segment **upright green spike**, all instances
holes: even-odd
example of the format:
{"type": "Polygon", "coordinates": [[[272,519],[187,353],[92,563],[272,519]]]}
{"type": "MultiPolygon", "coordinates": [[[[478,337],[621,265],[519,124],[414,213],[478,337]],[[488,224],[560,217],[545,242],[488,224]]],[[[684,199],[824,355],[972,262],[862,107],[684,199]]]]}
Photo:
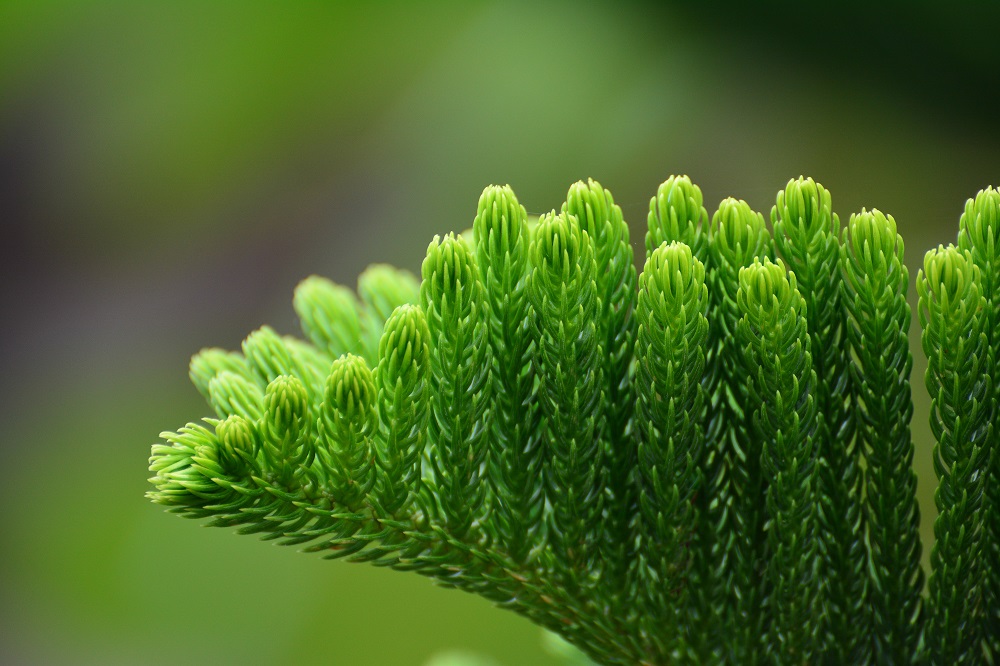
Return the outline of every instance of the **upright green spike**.
{"type": "Polygon", "coordinates": [[[766,481],[760,470],[762,442],[751,433],[751,412],[748,379],[752,374],[736,336],[741,314],[737,301],[740,269],[752,265],[755,259],[773,258],[772,241],[761,214],[753,211],[747,203],[730,198],[723,201],[712,219],[709,238],[710,275],[709,279],[711,338],[714,348],[710,355],[716,368],[715,381],[709,387],[709,423],[706,438],[704,512],[701,559],[706,570],[699,592],[706,597],[705,641],[712,654],[704,654],[702,660],[735,664],[759,664],[765,623],[762,606],[766,542],[764,533],[766,481]]]}
{"type": "Polygon", "coordinates": [[[491,377],[496,408],[492,413],[490,434],[489,478],[493,499],[490,515],[490,526],[498,541],[516,563],[527,562],[533,548],[542,545],[541,529],[545,495],[541,472],[543,445],[540,429],[540,416],[535,394],[536,368],[533,361],[532,337],[534,310],[527,296],[529,233],[524,209],[509,186],[489,186],[481,194],[473,226],[476,243],[475,250],[481,279],[485,289],[485,302],[489,324],[489,341],[492,352],[491,377]]]}
{"type": "MultiPolygon", "coordinates": [[[[981,277],[981,292],[988,302],[986,330],[990,341],[991,360],[986,373],[993,378],[993,398],[989,420],[992,424],[1000,424],[1000,191],[989,186],[967,201],[960,222],[958,245],[961,250],[970,252],[974,264],[979,268],[981,277]]],[[[996,425],[989,446],[993,461],[987,485],[986,559],[994,565],[988,567],[988,580],[984,590],[984,606],[987,610],[984,631],[987,649],[994,662],[1000,662],[1000,425],[996,425]]]]}
{"type": "Polygon", "coordinates": [[[693,558],[687,544],[693,539],[700,519],[694,499],[702,489],[702,474],[699,468],[705,438],[701,418],[705,392],[702,382],[708,337],[708,291],[705,282],[705,267],[684,243],[661,244],[647,259],[640,280],[637,310],[636,375],[638,450],[638,476],[640,489],[641,543],[639,562],[647,634],[664,642],[652,648],[662,650],[661,658],[688,653],[686,643],[699,638],[683,631],[693,558]]]}
{"type": "Polygon", "coordinates": [[[546,421],[547,468],[546,475],[547,496],[552,508],[548,518],[551,565],[555,574],[570,590],[597,582],[601,549],[600,538],[604,496],[602,479],[603,453],[600,434],[603,430],[603,349],[596,330],[597,313],[601,307],[595,280],[596,267],[592,240],[573,216],[553,212],[542,217],[533,236],[530,254],[533,267],[529,283],[529,293],[537,315],[535,337],[537,345],[539,398],[546,421]]]}
{"type": "Polygon", "coordinates": [[[785,189],[779,192],[771,214],[776,249],[796,277],[799,289],[805,300],[813,363],[818,380],[815,390],[816,405],[823,418],[817,433],[820,484],[817,489],[824,499],[820,504],[826,589],[823,600],[828,606],[824,630],[825,652],[835,663],[867,664],[871,659],[869,643],[857,640],[856,624],[868,606],[867,596],[866,556],[861,513],[862,477],[860,467],[860,450],[855,441],[851,407],[853,390],[850,378],[850,361],[844,341],[845,310],[841,296],[843,280],[840,271],[840,220],[832,210],[830,192],[811,179],[802,177],[788,181],[785,189]]]}
{"type": "Polygon", "coordinates": [[[650,200],[650,210],[647,221],[648,229],[645,239],[647,257],[663,243],[677,241],[687,244],[703,263],[707,263],[708,227],[709,220],[707,211],[703,205],[702,191],[687,175],[670,177],[658,187],[657,194],[650,200]]]}
{"type": "Polygon", "coordinates": [[[635,333],[636,274],[628,227],[610,192],[591,179],[586,183],[579,181],[570,187],[562,212],[575,216],[594,244],[597,294],[602,302],[597,321],[597,334],[603,348],[603,373],[605,385],[606,422],[603,436],[606,476],[606,547],[604,580],[610,589],[620,592],[629,565],[634,558],[631,522],[638,500],[632,471],[636,461],[636,447],[631,425],[634,403],[630,374],[635,333]]]}
{"type": "Polygon", "coordinates": [[[925,254],[923,270],[916,277],[923,348],[929,360],[925,381],[932,400],[930,425],[936,440],[933,461],[939,481],[935,499],[939,514],[934,526],[935,541],[931,554],[928,619],[924,640],[933,664],[982,664],[985,617],[983,610],[984,592],[992,563],[987,564],[986,490],[991,457],[989,446],[991,434],[990,410],[993,388],[989,374],[990,352],[987,330],[989,305],[981,290],[981,273],[968,252],[942,246],[925,254]]]}
{"type": "Polygon", "coordinates": [[[314,275],[305,279],[296,287],[293,299],[293,306],[299,317],[302,329],[310,341],[334,359],[348,353],[360,355],[364,352],[361,328],[360,306],[354,294],[350,289],[334,283],[327,279],[314,275]]]}
{"type": "Polygon", "coordinates": [[[819,419],[814,396],[816,374],[813,369],[804,300],[798,291],[794,274],[786,272],[782,263],[765,259],[740,270],[737,300],[742,316],[736,332],[751,370],[749,392],[753,399],[752,433],[763,443],[761,471],[769,481],[766,498],[768,559],[766,573],[769,592],[766,600],[768,662],[778,664],[808,664],[820,659],[822,608],[815,603],[822,593],[816,486],[818,482],[816,431],[819,419]]]}
{"type": "Polygon", "coordinates": [[[395,309],[386,322],[379,346],[379,362],[374,373],[374,380],[378,394],[379,429],[377,438],[378,486],[375,495],[384,514],[400,519],[407,514],[407,509],[419,492],[421,473],[421,455],[426,445],[426,432],[429,410],[429,344],[430,336],[424,312],[417,305],[403,305],[395,309]]]}
{"type": "Polygon", "coordinates": [[[260,446],[258,432],[251,421],[241,415],[233,414],[216,424],[216,436],[218,440],[219,458],[227,470],[235,476],[254,463],[255,456],[260,446]]]}
{"type": "MultiPolygon", "coordinates": [[[[689,246],[695,256],[708,268],[709,264],[708,247],[708,218],[700,188],[692,182],[688,176],[672,176],[659,186],[656,194],[650,201],[645,242],[647,259],[663,243],[680,242],[689,246]]],[[[696,590],[690,598],[690,606],[687,611],[693,623],[711,622],[707,609],[712,592],[711,576],[706,568],[710,563],[706,558],[698,558],[692,575],[699,580],[691,585],[696,590]]],[[[715,383],[714,345],[710,340],[706,362],[707,371],[702,381],[708,389],[715,383]]],[[[706,400],[701,419],[703,425],[708,427],[706,440],[718,439],[717,429],[721,421],[711,419],[706,400]]],[[[711,544],[703,543],[704,531],[698,530],[691,547],[700,552],[711,548],[711,544]]],[[[710,497],[701,493],[696,500],[706,510],[710,497]]],[[[703,469],[715,465],[717,461],[697,460],[698,466],[703,469]]],[[[703,646],[695,646],[696,651],[710,648],[707,640],[703,646]]],[[[704,449],[703,454],[710,454],[711,449],[704,449]]],[[[711,341],[713,334],[710,328],[709,335],[711,341]]]]}
{"type": "Polygon", "coordinates": [[[908,340],[911,312],[907,302],[908,272],[903,260],[904,248],[893,218],[875,210],[853,215],[844,231],[840,265],[844,280],[844,304],[849,315],[845,332],[852,360],[853,382],[858,398],[854,405],[857,441],[867,467],[862,519],[868,530],[871,648],[874,664],[909,664],[916,655],[922,621],[922,593],[924,578],[920,563],[921,551],[916,476],[912,468],[914,449],[909,427],[913,411],[909,379],[912,363],[908,340]]]}
{"type": "Polygon", "coordinates": [[[264,412],[262,420],[261,433],[264,443],[264,452],[272,469],[284,483],[288,483],[301,467],[310,464],[315,451],[310,437],[309,410],[308,398],[305,386],[298,378],[290,375],[280,375],[268,384],[264,397],[264,412]]]}
{"type": "Polygon", "coordinates": [[[378,345],[385,322],[396,307],[406,304],[416,304],[419,300],[419,281],[408,271],[402,270],[386,264],[373,264],[362,272],[358,280],[358,292],[362,306],[360,317],[360,325],[365,359],[371,367],[377,363],[378,345]]]}
{"type": "Polygon", "coordinates": [[[374,484],[373,453],[372,440],[378,417],[376,410],[376,390],[371,372],[362,358],[354,355],[345,355],[334,361],[327,382],[319,420],[319,425],[323,446],[317,447],[316,454],[331,485],[330,491],[338,505],[351,512],[359,512],[364,506],[364,500],[374,484]]]}
{"type": "Polygon", "coordinates": [[[420,288],[420,300],[426,315],[431,342],[430,355],[432,393],[428,456],[431,470],[430,482],[436,494],[439,506],[430,510],[453,537],[465,539],[483,518],[487,493],[481,475],[488,451],[486,435],[488,406],[492,398],[489,380],[491,361],[483,289],[473,254],[462,237],[451,234],[442,238],[434,237],[422,266],[423,281],[420,288]]]}

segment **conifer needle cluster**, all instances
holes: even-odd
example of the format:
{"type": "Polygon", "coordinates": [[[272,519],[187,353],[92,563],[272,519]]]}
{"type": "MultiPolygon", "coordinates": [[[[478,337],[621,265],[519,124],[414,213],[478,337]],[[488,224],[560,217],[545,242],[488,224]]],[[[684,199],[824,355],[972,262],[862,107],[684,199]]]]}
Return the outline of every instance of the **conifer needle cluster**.
{"type": "Polygon", "coordinates": [[[909,276],[893,216],[862,209],[842,225],[827,190],[808,177],[788,181],[766,219],[744,202],[726,198],[710,219],[700,189],[684,176],[664,181],[650,202],[642,272],[637,273],[629,229],[610,193],[593,180],[572,185],[561,208],[531,221],[509,186],[485,188],[470,231],[433,238],[419,276],[378,264],[361,275],[356,292],[314,275],[297,286],[293,301],[305,339],[262,328],[248,335],[240,353],[206,348],[191,360],[190,377],[215,414],[164,434],[152,448],[150,499],[176,513],[323,555],[410,571],[487,598],[556,632],[601,664],[993,664],[1000,656],[1000,192],[988,187],[969,200],[960,219],[957,245],[928,251],[916,280],[932,413],[938,513],[927,588],[922,568],[911,425],[909,276]]]}

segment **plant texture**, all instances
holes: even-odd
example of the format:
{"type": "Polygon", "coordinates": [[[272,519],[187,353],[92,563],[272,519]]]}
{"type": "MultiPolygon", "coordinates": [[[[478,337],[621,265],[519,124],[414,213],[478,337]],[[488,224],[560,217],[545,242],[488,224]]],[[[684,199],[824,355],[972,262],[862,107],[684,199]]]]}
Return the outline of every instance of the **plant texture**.
{"type": "Polygon", "coordinates": [[[842,226],[826,189],[809,178],[792,179],[776,198],[770,225],[745,202],[726,198],[710,218],[698,187],[683,175],[663,182],[650,202],[643,269],[637,274],[629,230],[610,193],[594,181],[573,184],[562,207],[531,221],[509,187],[486,187],[469,231],[432,240],[418,279],[388,266],[373,266],[360,277],[357,292],[314,276],[300,283],[293,300],[306,339],[279,335],[267,326],[249,335],[240,353],[207,348],[192,358],[190,377],[215,414],[167,433],[152,447],[150,499],[176,513],[320,554],[412,572],[487,598],[550,629],[600,664],[993,664],[1000,658],[1000,432],[1000,192],[989,187],[969,201],[959,221],[958,245],[929,251],[916,279],[938,482],[930,576],[922,572],[911,421],[908,273],[893,216],[863,209],[842,226]]]}

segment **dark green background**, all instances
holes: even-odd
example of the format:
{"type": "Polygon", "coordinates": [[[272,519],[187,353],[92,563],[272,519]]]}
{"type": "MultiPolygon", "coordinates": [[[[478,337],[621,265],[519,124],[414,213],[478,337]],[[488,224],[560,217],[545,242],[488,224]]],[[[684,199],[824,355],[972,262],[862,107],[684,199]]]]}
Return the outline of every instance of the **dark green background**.
{"type": "MultiPolygon", "coordinates": [[[[327,562],[172,518],[144,500],[147,451],[158,433],[208,413],[186,378],[188,357],[205,344],[237,348],[244,334],[268,321],[284,333],[296,330],[290,294],[297,281],[313,271],[350,284],[367,264],[383,260],[416,270],[432,234],[469,227],[480,191],[488,183],[510,183],[532,214],[558,207],[571,181],[594,176],[616,194],[640,248],[649,197],[669,174],[687,173],[702,187],[710,212],[725,195],[743,198],[765,213],[788,178],[810,174],[829,188],[842,218],[866,205],[892,213],[906,239],[912,280],[925,249],[953,239],[964,200],[983,186],[1000,183],[998,5],[919,3],[675,3],[572,3],[70,2],[6,0],[0,2],[0,491],[5,516],[0,531],[0,649],[5,662],[31,664],[316,663],[418,666],[439,649],[462,648],[490,654],[508,664],[548,664],[534,626],[468,595],[438,589],[416,576],[327,562]]],[[[930,539],[933,488],[922,355],[917,352],[915,434],[926,540],[930,539]]]]}

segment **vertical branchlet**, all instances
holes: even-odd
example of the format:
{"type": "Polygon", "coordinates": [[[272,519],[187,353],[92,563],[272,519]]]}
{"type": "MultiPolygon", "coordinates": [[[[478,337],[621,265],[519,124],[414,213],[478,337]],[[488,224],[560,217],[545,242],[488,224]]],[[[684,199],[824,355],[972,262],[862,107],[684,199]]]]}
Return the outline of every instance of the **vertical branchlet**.
{"type": "Polygon", "coordinates": [[[718,464],[706,467],[705,490],[707,512],[702,521],[705,535],[700,556],[708,561],[708,618],[703,626],[713,653],[704,657],[714,663],[749,664],[761,663],[765,622],[763,610],[766,539],[764,535],[766,481],[760,471],[762,442],[750,432],[749,386],[747,379],[751,373],[737,339],[737,325],[742,315],[737,302],[740,269],[752,264],[755,258],[773,258],[772,241],[761,214],[754,212],[744,200],[724,199],[712,220],[709,241],[711,267],[709,283],[711,335],[717,376],[708,399],[713,423],[718,423],[714,439],[706,439],[707,457],[718,464]]]}
{"type": "Polygon", "coordinates": [[[814,367],[818,380],[815,391],[817,410],[824,416],[817,430],[819,469],[820,517],[822,536],[825,619],[823,625],[824,654],[836,663],[867,664],[871,658],[866,641],[857,641],[856,624],[867,606],[865,587],[867,582],[861,506],[863,489],[859,449],[855,441],[851,407],[853,391],[849,371],[850,363],[844,338],[845,310],[842,303],[842,277],[840,272],[839,217],[832,212],[830,192],[809,178],[790,180],[785,189],[779,192],[771,214],[776,249],[796,277],[799,289],[805,300],[814,367]]]}
{"type": "Polygon", "coordinates": [[[535,336],[538,349],[539,399],[546,422],[545,431],[547,454],[546,489],[551,511],[548,517],[550,566],[557,577],[572,593],[579,587],[591,587],[599,580],[601,547],[600,540],[604,493],[600,472],[603,465],[603,453],[600,439],[604,417],[602,346],[597,336],[596,315],[600,307],[595,278],[596,267],[592,241],[573,216],[552,213],[542,216],[533,235],[531,249],[532,271],[529,283],[529,293],[537,315],[535,336]]]}
{"type": "Polygon", "coordinates": [[[701,418],[705,395],[701,382],[704,370],[708,335],[708,296],[704,266],[683,243],[663,244],[648,257],[641,276],[637,308],[636,376],[637,394],[636,422],[639,437],[638,472],[640,491],[640,542],[639,573],[644,611],[643,628],[653,650],[661,653],[661,659],[694,659],[691,630],[697,631],[700,627],[685,621],[692,584],[690,577],[694,558],[690,547],[701,519],[695,499],[702,487],[702,473],[698,465],[703,456],[704,434],[701,418]]]}
{"type": "MultiPolygon", "coordinates": [[[[658,186],[656,194],[650,201],[645,242],[647,259],[662,243],[680,242],[690,246],[693,255],[710,271],[711,265],[708,249],[708,215],[700,188],[687,176],[672,176],[658,186]]],[[[711,599],[716,596],[711,578],[711,560],[707,557],[699,556],[691,573],[693,593],[688,597],[688,610],[692,624],[706,627],[719,625],[711,616],[711,599]]],[[[706,489],[718,484],[722,474],[722,457],[716,454],[716,444],[723,423],[706,399],[699,418],[705,431],[706,446],[702,450],[703,459],[696,461],[705,476],[706,489]]],[[[717,363],[715,357],[715,333],[710,326],[705,371],[702,382],[710,399],[717,381],[717,363]]],[[[701,528],[693,537],[691,547],[696,552],[709,554],[715,547],[715,534],[701,528]]],[[[718,645],[707,632],[701,632],[706,639],[691,647],[701,660],[707,660],[709,655],[718,645]]],[[[707,516],[713,497],[706,491],[696,497],[700,513],[707,516]]]]}
{"type": "Polygon", "coordinates": [[[606,412],[605,430],[601,438],[604,445],[604,477],[606,518],[604,544],[605,570],[603,580],[609,592],[622,600],[629,596],[623,593],[627,569],[635,556],[631,525],[638,500],[632,471],[637,460],[632,424],[634,402],[630,377],[635,325],[633,315],[636,299],[636,275],[628,227],[610,193],[594,180],[576,182],[569,190],[562,212],[575,216],[594,243],[596,268],[595,280],[601,307],[597,314],[597,336],[603,347],[603,371],[606,412]]]}
{"type": "Polygon", "coordinates": [[[869,550],[870,648],[874,664],[911,664],[917,650],[923,618],[921,593],[925,579],[921,568],[920,517],[916,496],[917,479],[912,467],[914,449],[909,428],[913,410],[909,380],[912,363],[908,340],[911,312],[907,302],[908,272],[903,262],[904,246],[893,218],[876,210],[853,215],[843,233],[841,264],[844,281],[844,304],[848,313],[846,336],[852,359],[852,372],[857,399],[854,405],[857,440],[866,464],[863,524],[867,526],[869,550]]]}
{"type": "Polygon", "coordinates": [[[533,549],[541,547],[543,540],[542,520],[545,496],[542,475],[543,446],[535,385],[534,348],[532,344],[534,311],[527,294],[529,236],[525,211],[509,186],[489,186],[481,195],[473,227],[476,245],[475,252],[481,280],[485,288],[485,303],[489,324],[489,341],[492,352],[491,378],[495,403],[489,435],[489,478],[493,499],[490,511],[490,525],[500,547],[518,564],[528,563],[533,549]]]}
{"type": "Polygon", "coordinates": [[[419,494],[421,477],[421,457],[425,447],[430,402],[429,375],[430,368],[429,351],[430,333],[422,310],[416,305],[403,305],[395,309],[386,322],[379,346],[379,361],[373,375],[377,393],[379,424],[376,436],[376,487],[372,494],[381,514],[399,520],[409,515],[409,508],[419,494]]]}
{"type": "Polygon", "coordinates": [[[988,302],[985,327],[990,341],[991,358],[986,371],[993,380],[993,395],[988,421],[994,425],[988,446],[993,460],[988,477],[986,510],[984,557],[990,564],[987,568],[988,579],[983,590],[986,613],[984,630],[985,646],[993,663],[1000,662],[1000,191],[989,186],[967,201],[960,220],[958,242],[959,249],[971,253],[973,263],[980,269],[981,292],[988,302]]]}
{"type": "Polygon", "coordinates": [[[326,384],[325,395],[318,420],[324,446],[316,448],[317,457],[331,484],[331,491],[336,504],[356,514],[365,508],[365,500],[375,481],[374,466],[373,437],[378,418],[375,405],[376,391],[372,375],[363,358],[352,355],[345,355],[334,362],[326,384]]]}
{"type": "Polygon", "coordinates": [[[486,416],[492,393],[490,382],[490,351],[483,290],[472,251],[461,237],[450,234],[442,239],[436,236],[429,246],[422,267],[423,280],[420,289],[420,301],[426,316],[430,337],[431,403],[427,457],[430,466],[423,479],[428,485],[429,513],[454,539],[476,541],[484,535],[469,536],[474,529],[481,529],[487,495],[483,475],[487,455],[486,416]]]}
{"type": "Polygon", "coordinates": [[[765,259],[740,270],[737,300],[742,316],[736,331],[751,371],[749,388],[753,403],[752,432],[762,443],[761,471],[769,481],[766,498],[767,519],[766,532],[769,555],[766,573],[769,591],[765,606],[768,617],[766,644],[768,662],[776,664],[809,664],[819,659],[822,636],[821,583],[817,489],[817,427],[819,422],[814,395],[816,376],[812,363],[804,299],[797,290],[795,275],[786,272],[782,264],[765,259]]]}
{"type": "Polygon", "coordinates": [[[987,478],[991,458],[988,446],[991,435],[990,410],[993,388],[986,372],[991,358],[986,328],[988,303],[981,293],[980,272],[971,255],[951,246],[927,252],[917,283],[923,348],[929,362],[925,380],[932,399],[930,424],[936,441],[933,462],[939,481],[935,499],[939,514],[934,526],[935,543],[931,553],[928,617],[924,639],[932,664],[982,664],[985,613],[983,607],[985,579],[990,574],[984,558],[987,478]]]}

